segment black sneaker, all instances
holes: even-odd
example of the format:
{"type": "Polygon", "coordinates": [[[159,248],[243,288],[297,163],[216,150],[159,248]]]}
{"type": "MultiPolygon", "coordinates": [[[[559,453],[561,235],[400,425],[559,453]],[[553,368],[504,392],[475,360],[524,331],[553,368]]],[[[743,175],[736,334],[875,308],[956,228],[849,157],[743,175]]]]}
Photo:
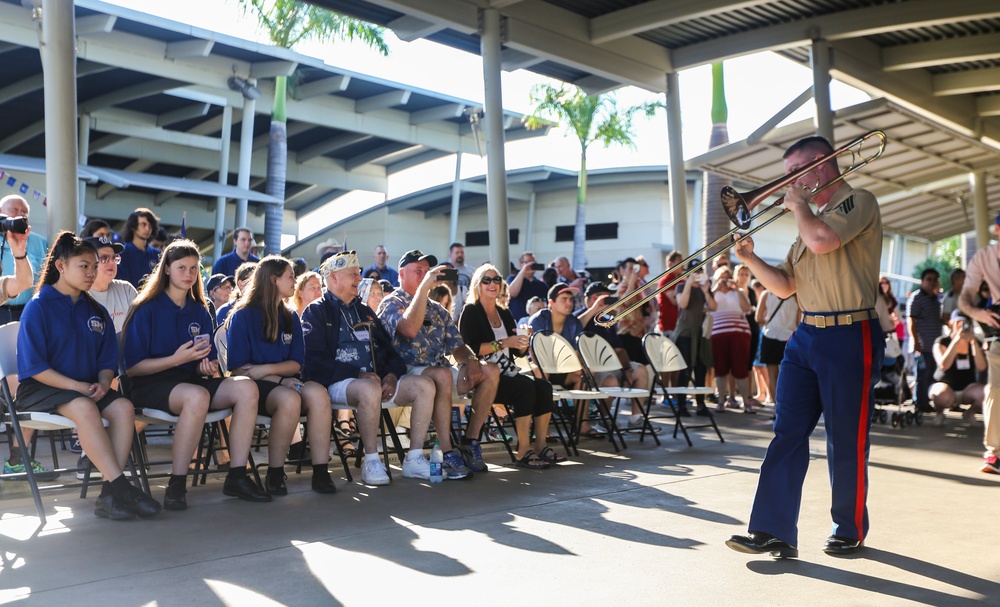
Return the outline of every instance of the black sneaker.
{"type": "Polygon", "coordinates": [[[285,481],[287,477],[283,472],[280,476],[277,475],[267,474],[265,478],[265,490],[272,495],[284,496],[288,494],[286,483],[285,481]]]}
{"type": "Polygon", "coordinates": [[[115,500],[113,494],[109,494],[103,497],[100,497],[96,500],[94,512],[95,516],[106,518],[113,520],[128,520],[135,517],[135,511],[127,508],[123,503],[115,500]]]}
{"type": "Polygon", "coordinates": [[[245,501],[256,502],[270,502],[272,499],[269,494],[261,490],[253,480],[246,476],[238,478],[227,478],[224,483],[223,494],[229,496],[237,497],[245,501]]]}
{"type": "Polygon", "coordinates": [[[163,506],[165,510],[180,511],[186,510],[186,486],[182,485],[168,485],[163,502],[163,506]]]}
{"type": "Polygon", "coordinates": [[[140,490],[130,484],[128,493],[123,499],[119,500],[121,507],[134,513],[144,519],[149,519],[155,517],[160,513],[162,508],[159,502],[140,490]]]}
{"type": "Polygon", "coordinates": [[[328,472],[324,473],[314,474],[311,482],[312,490],[318,493],[325,494],[331,494],[336,492],[337,488],[328,472]]]}

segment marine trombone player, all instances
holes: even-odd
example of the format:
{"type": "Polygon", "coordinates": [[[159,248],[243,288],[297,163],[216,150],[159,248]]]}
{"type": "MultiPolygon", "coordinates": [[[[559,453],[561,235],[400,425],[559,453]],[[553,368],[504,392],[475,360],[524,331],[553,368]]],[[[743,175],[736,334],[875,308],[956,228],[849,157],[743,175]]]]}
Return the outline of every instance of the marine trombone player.
{"type": "Polygon", "coordinates": [[[870,523],[867,510],[869,437],[872,401],[884,351],[884,337],[875,312],[882,243],[882,224],[877,200],[869,191],[852,188],[845,180],[835,187],[822,187],[842,178],[832,146],[824,137],[808,137],[789,147],[783,157],[787,175],[828,156],[828,160],[799,176],[790,184],[783,205],[794,214],[799,234],[783,262],[773,267],[756,255],[752,238],[738,239],[734,251],[768,290],[783,298],[796,294],[804,318],[788,342],[777,386],[774,436],[764,457],[746,535],[734,535],[725,543],[734,550],[783,558],[797,558],[797,524],[803,483],[809,462],[809,438],[821,414],[824,418],[827,437],[827,457],[832,489],[832,533],[822,549],[830,555],[849,555],[862,550],[870,523]]]}

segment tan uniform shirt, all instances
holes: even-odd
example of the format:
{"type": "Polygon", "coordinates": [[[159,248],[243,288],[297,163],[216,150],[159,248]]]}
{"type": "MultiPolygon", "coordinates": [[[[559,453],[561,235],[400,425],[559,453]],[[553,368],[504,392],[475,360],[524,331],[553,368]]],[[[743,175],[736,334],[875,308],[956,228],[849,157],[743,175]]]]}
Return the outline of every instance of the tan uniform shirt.
{"type": "Polygon", "coordinates": [[[876,198],[867,190],[855,190],[843,181],[819,216],[840,238],[842,246],[824,255],[811,252],[799,236],[793,244],[785,260],[777,267],[795,279],[797,300],[803,312],[824,313],[874,309],[877,295],[883,236],[880,212],[876,198]]]}
{"type": "Polygon", "coordinates": [[[965,284],[967,287],[971,285],[974,290],[978,292],[979,287],[985,279],[995,304],[1000,298],[1000,244],[981,249],[974,255],[966,270],[966,280],[965,284]]]}

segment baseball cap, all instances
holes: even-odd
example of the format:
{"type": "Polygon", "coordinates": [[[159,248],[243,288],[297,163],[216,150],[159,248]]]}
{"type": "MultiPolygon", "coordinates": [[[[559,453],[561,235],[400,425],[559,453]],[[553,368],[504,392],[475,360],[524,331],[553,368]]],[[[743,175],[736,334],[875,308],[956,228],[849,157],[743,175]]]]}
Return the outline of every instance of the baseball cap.
{"type": "Polygon", "coordinates": [[[398,268],[402,268],[408,264],[420,261],[427,261],[430,267],[438,266],[437,258],[433,255],[425,254],[419,249],[415,249],[404,253],[399,262],[398,268]]]}
{"type": "Polygon", "coordinates": [[[111,247],[116,255],[123,252],[125,246],[120,243],[113,241],[107,237],[101,236],[103,237],[90,237],[83,239],[85,243],[88,243],[96,249],[111,247]]]}
{"type": "Polygon", "coordinates": [[[593,282],[587,286],[585,292],[585,296],[588,298],[593,295],[607,293],[612,293],[611,289],[606,285],[602,282],[598,281],[599,282],[593,282]]]}
{"type": "Polygon", "coordinates": [[[550,288],[547,295],[548,301],[554,301],[563,291],[568,291],[575,294],[580,291],[578,288],[570,286],[564,283],[557,283],[550,288]]]}
{"type": "Polygon", "coordinates": [[[220,273],[211,276],[206,285],[206,291],[210,292],[228,281],[235,287],[235,281],[234,277],[225,275],[220,273]]]}

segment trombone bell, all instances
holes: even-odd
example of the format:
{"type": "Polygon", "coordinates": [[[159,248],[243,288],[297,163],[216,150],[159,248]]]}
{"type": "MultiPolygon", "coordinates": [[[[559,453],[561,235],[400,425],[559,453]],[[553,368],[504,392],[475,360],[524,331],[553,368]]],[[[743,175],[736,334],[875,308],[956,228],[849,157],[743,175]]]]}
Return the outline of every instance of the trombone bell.
{"type": "Polygon", "coordinates": [[[744,230],[749,229],[752,221],[751,210],[743,195],[730,186],[725,186],[721,191],[721,203],[726,213],[734,225],[738,226],[740,230],[744,230]]]}

